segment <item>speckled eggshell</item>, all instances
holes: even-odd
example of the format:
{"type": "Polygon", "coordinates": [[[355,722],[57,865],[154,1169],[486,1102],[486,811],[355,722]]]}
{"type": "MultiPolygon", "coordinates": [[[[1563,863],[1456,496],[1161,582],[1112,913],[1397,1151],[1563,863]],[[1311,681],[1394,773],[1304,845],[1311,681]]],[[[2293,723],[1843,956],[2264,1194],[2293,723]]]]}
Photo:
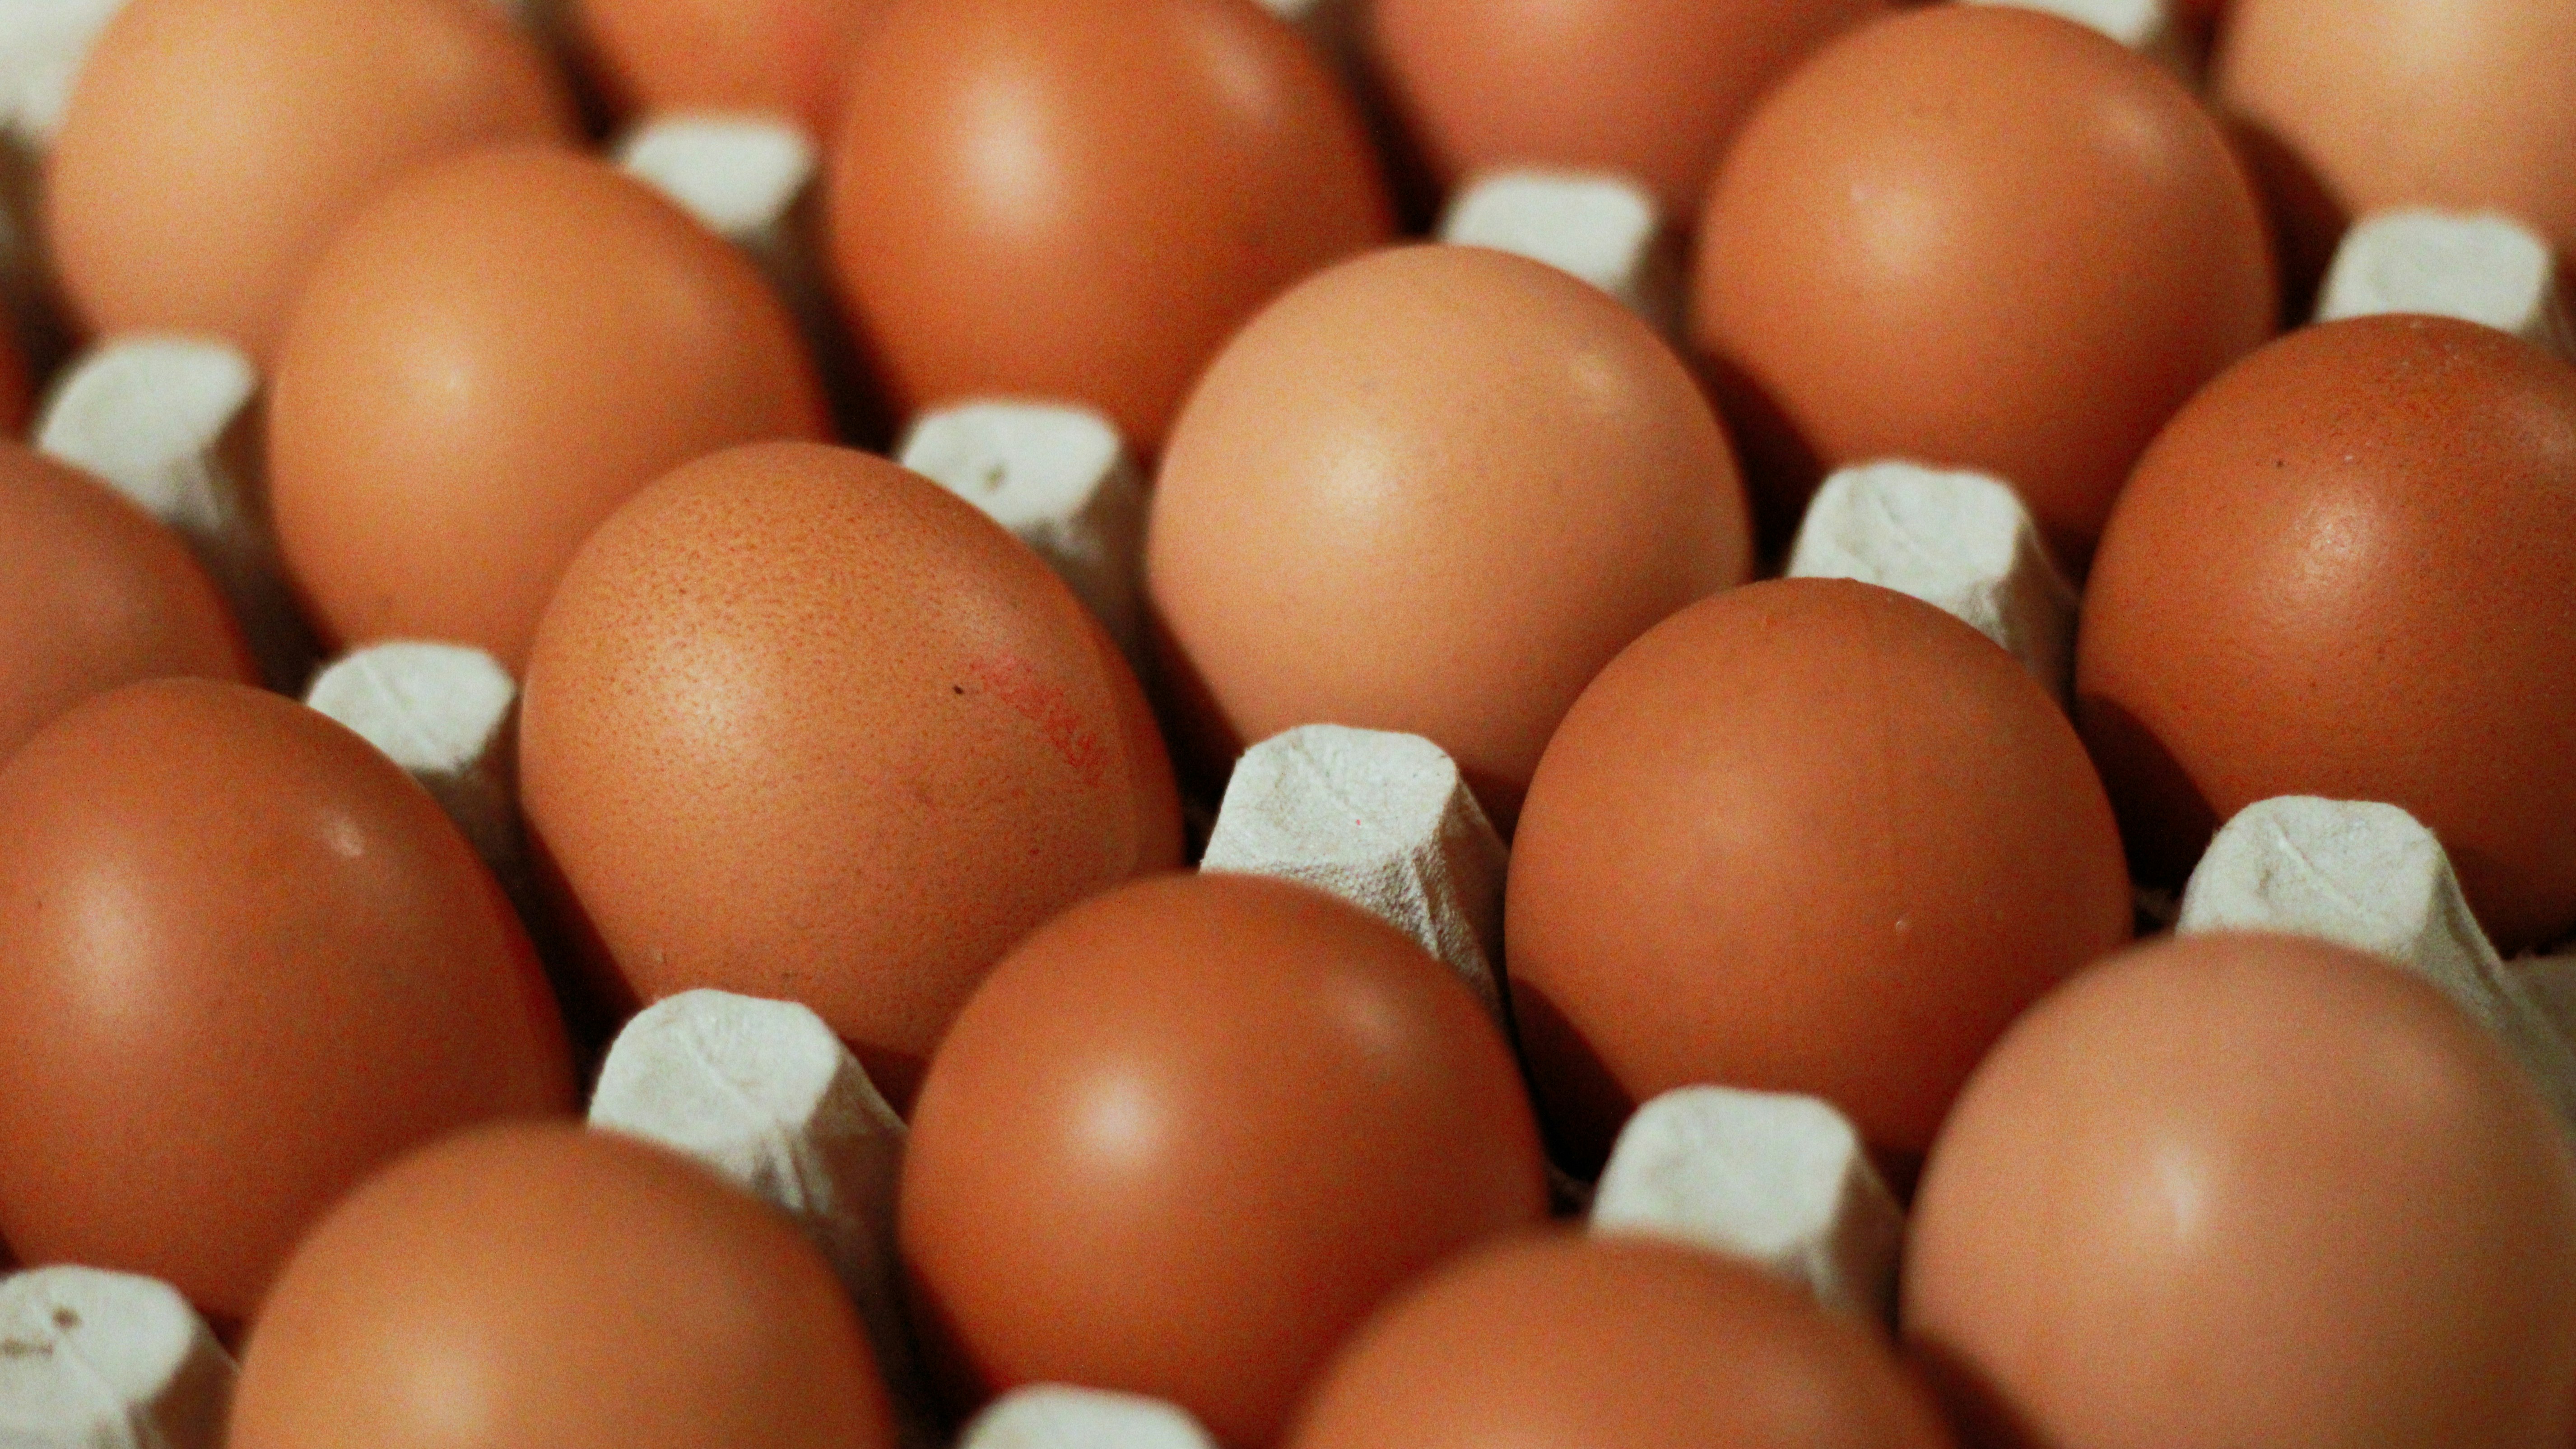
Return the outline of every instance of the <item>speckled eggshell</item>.
{"type": "Polygon", "coordinates": [[[2084,1449],[2345,1449],[2565,1449],[2576,1427],[2576,1160],[2534,1085],[2498,1043],[2425,982],[2372,958],[2309,939],[2209,934],[2146,945],[2078,978],[2032,1010],[1981,1065],[1935,1149],[1913,1211],[1903,1271],[1903,1335],[1936,1374],[1974,1441],[2084,1449]]]}
{"type": "Polygon", "coordinates": [[[1180,859],[1179,814],[1167,759],[1122,658],[1047,564],[965,502],[879,457],[819,445],[784,443],[730,449],[675,471],[629,503],[582,549],[540,626],[527,677],[520,741],[523,798],[531,827],[612,995],[632,1004],[703,986],[806,1003],[848,1040],[898,1105],[908,1102],[930,1051],[980,979],[1023,934],[1077,899],[1180,859]]]}
{"type": "Polygon", "coordinates": [[[1776,88],[1748,121],[1706,198],[1695,271],[1692,334],[1715,368],[1771,533],[1784,539],[1823,474],[1844,465],[1897,457],[1990,471],[2020,488],[2065,564],[2080,569],[2131,465],[2164,421],[2205,381],[2271,335],[2277,304],[2264,220],[2247,176],[2216,123],[2163,67],[2074,22],[2011,6],[1948,4],[1910,10],[1845,34],[1776,88]]]}
{"type": "Polygon", "coordinates": [[[1329,723],[1423,734],[1452,754],[1486,810],[1508,831],[1548,737],[1593,675],[1630,641],[1676,609],[1746,578],[1752,557],[1745,501],[1725,434],[1683,364],[1643,322],[1598,291],[1540,263],[1479,248],[1442,246],[1383,251],[1322,273],[1270,307],[1228,346],[1190,401],[1154,489],[1147,541],[1147,589],[1197,771],[1219,780],[1243,747],[1300,724],[1329,723]]]}
{"type": "Polygon", "coordinates": [[[294,293],[334,232],[380,189],[417,165],[487,143],[574,141],[572,106],[541,52],[489,0],[127,0],[99,37],[82,68],[45,168],[45,234],[73,308],[93,332],[171,331],[219,336],[264,361],[273,350],[294,293]]]}
{"type": "Polygon", "coordinates": [[[1598,1167],[1630,1110],[1665,1090],[1703,1082],[1823,1096],[1848,1113],[1869,1144],[1903,1166],[1918,1161],[1979,1057],[2022,1009],[2067,975],[2130,938],[2131,900],[2109,801],[2064,713],[2012,656],[1957,619],[1900,593],[1846,580],[1787,580],[1754,585],[1688,608],[1635,643],[1592,684],[1550,744],[1531,792],[1507,882],[1506,927],[1514,1017],[1560,1156],[1578,1171],[1598,1167]]]}

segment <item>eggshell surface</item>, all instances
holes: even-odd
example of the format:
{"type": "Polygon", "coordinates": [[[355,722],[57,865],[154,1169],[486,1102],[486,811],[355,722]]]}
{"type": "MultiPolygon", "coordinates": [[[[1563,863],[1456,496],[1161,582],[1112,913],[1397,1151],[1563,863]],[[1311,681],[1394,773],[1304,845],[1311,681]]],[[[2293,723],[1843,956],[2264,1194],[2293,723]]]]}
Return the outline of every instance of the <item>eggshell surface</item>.
{"type": "Polygon", "coordinates": [[[238,629],[203,569],[180,539],[91,476],[14,443],[0,443],[0,763],[45,724],[81,700],[137,680],[180,674],[254,684],[256,677],[238,629]]]}
{"type": "Polygon", "coordinates": [[[522,795],[533,833],[595,943],[594,962],[612,992],[635,1004],[701,986],[803,1002],[845,1037],[898,1106],[908,1102],[930,1051],[979,980],[1019,937],[1077,899],[1180,859],[1178,808],[1161,742],[1114,647],[1048,566],[966,502],[878,457],[819,445],[780,443],[726,450],[676,471],[631,502],[580,553],[542,622],[528,672],[521,730],[522,795]]]}
{"type": "Polygon", "coordinates": [[[749,260],[645,186],[592,158],[521,148],[481,152],[417,174],[377,199],[335,239],[298,301],[279,357],[270,412],[270,486],[280,547],[319,620],[345,646],[389,637],[473,643],[518,671],[547,598],[580,543],[625,500],[670,468],[732,444],[777,437],[820,439],[826,427],[819,384],[791,319],[749,260]]]}
{"type": "Polygon", "coordinates": [[[1294,1449],[1370,1449],[1392,1443],[1446,1449],[1521,1443],[1566,1449],[1946,1449],[1952,1441],[1929,1400],[1870,1328],[1826,1316],[1813,1301],[1742,1262],[1687,1246],[1648,1239],[1536,1236],[1479,1249],[1397,1298],[1344,1348],[1300,1415],[1294,1449]]]}
{"type": "Polygon", "coordinates": [[[2178,416],[2142,462],[2105,539],[2078,638],[2078,714],[2145,879],[2178,885],[2220,822],[2255,800],[2293,793],[2401,805],[2440,836],[2479,919],[2507,954],[2554,939],[2576,925],[2576,682],[2560,664],[2576,627],[2576,591],[2564,562],[2576,553],[2576,368],[2494,330],[2433,318],[2387,317],[2338,322],[2293,333],[2226,374],[2178,416]]]}
{"type": "Polygon", "coordinates": [[[860,1325],[825,1260],[770,1208],[674,1154],[639,1141],[562,1126],[510,1126],[458,1135],[403,1160],[363,1185],[299,1248],[247,1350],[227,1442],[231,1449],[506,1449],[535,1444],[593,1449],[893,1449],[886,1393],[860,1325]]]}
{"type": "Polygon", "coordinates": [[[422,1141],[485,1119],[570,1113],[574,1092],[561,1025],[530,945],[501,891],[430,795],[353,733],[294,702],[233,684],[159,679],[98,696],[52,722],[0,772],[0,1230],[29,1262],[77,1262],[163,1278],[217,1320],[250,1318],[297,1237],[365,1173],[422,1141]]]}
{"type": "Polygon", "coordinates": [[[1464,983],[1390,926],[1306,887],[1262,877],[1217,875],[1160,877],[1087,902],[1048,923],[1012,953],[960,1015],[923,1088],[904,1169],[898,1236],[921,1300],[915,1324],[945,1348],[975,1394],[1048,1380],[1152,1394],[1189,1409],[1221,1442],[1256,1449],[1280,1439],[1296,1396],[1340,1339],[1390,1290],[1477,1239],[1540,1220],[1547,1206],[1536,1127],[1507,1046],[1464,983]]]}
{"type": "Polygon", "coordinates": [[[1891,457],[1990,471],[2022,491],[2063,563],[2081,569],[2128,469],[2159,427],[2202,383],[2271,335],[2277,303],[2264,221],[2249,181],[2216,124],[2163,68],[2079,24],[2012,6],[1937,4],[1850,31],[1777,86],[1746,124],[1706,198],[1694,284],[1692,335],[1716,368],[1771,530],[1784,537],[1819,480],[1833,468],[1891,457]]]}
{"type": "Polygon", "coordinates": [[[79,76],[46,167],[45,230],[68,296],[92,332],[168,331],[221,337],[262,361],[272,352],[292,296],[334,232],[383,187],[417,165],[480,145],[509,141],[571,143],[571,104],[541,54],[487,0],[128,0],[99,36],[79,76]]]}
{"type": "Polygon", "coordinates": [[[1694,221],[1711,175],[1738,126],[1763,92],[1832,34],[1888,9],[1887,0],[1395,0],[1378,0],[1369,12],[1375,45],[1399,111],[1407,117],[1446,187],[1489,167],[1535,167],[1616,173],[1643,184],[1675,225],[1694,221]]]}
{"type": "Polygon", "coordinates": [[[1950,615],[1887,589],[1835,579],[1758,583],[1689,608],[1644,636],[1600,675],[1551,742],[1530,796],[1505,890],[1513,1010],[1558,1151],[1578,1171],[1598,1166],[1630,1110],[1660,1092],[1700,1082],[1821,1096],[1843,1109],[1874,1149],[1918,1160],[1980,1055],[2029,1002],[2131,933],[2131,900],[2109,803],[2066,717],[2011,656],[1950,615]]]}
{"type": "Polygon", "coordinates": [[[1231,342],[1190,400],[1152,496],[1146,563],[1148,593],[1199,770],[1220,776],[1244,746],[1304,723],[1332,723],[1426,735],[1453,756],[1486,810],[1508,830],[1549,735],[1593,675],[1630,641],[1677,608],[1745,579],[1752,561],[1745,501],[1725,435],[1686,369],[1645,324],[1600,292],[1537,262],[1482,249],[1444,246],[1386,251],[1333,268],[1281,298],[1231,342]]]}
{"type": "Polygon", "coordinates": [[[2576,1164],[2534,1086],[2502,1048],[2425,983],[2371,958],[2311,940],[2212,934],[2147,945],[2080,977],[2029,1013],[1979,1069],[1933,1154],[1912,1220],[1902,1283],[1905,1337],[1943,1376],[1965,1429],[1987,1441],[2098,1449],[2220,1449],[2220,1445],[2559,1448],[2576,1427],[2576,1164]]]}
{"type": "Polygon", "coordinates": [[[831,134],[845,77],[867,25],[888,0],[576,0],[577,24],[621,108],[631,113],[712,112],[778,115],[820,140],[831,134]]]}
{"type": "Polygon", "coordinates": [[[984,395],[1075,401],[1104,411],[1146,457],[1158,452],[1187,388],[1224,339],[1274,295],[1315,269],[1389,239],[1394,222],[1383,179],[1355,107],[1304,40],[1249,0],[895,0],[858,52],[829,166],[827,217],[836,278],[899,413],[984,395]]]}

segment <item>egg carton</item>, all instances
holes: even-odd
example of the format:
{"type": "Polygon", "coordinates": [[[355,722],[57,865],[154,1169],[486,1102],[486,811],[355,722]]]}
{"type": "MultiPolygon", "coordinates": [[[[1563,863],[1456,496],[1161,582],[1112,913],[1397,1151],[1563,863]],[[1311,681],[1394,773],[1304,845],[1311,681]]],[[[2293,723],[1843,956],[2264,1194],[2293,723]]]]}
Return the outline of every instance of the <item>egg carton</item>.
{"type": "Polygon", "coordinates": [[[152,1278],[74,1266],[31,1268],[0,1279],[0,1444],[49,1449],[219,1449],[238,1368],[204,1321],[173,1288],[152,1278]]]}
{"type": "Polygon", "coordinates": [[[2504,331],[2565,357],[2576,357],[2555,257],[2537,232],[2506,215],[2407,208],[2372,214],[2351,228],[2340,243],[2323,287],[2317,313],[2319,322],[2386,314],[2429,314],[2478,323],[2504,331]]]}
{"type": "Polygon", "coordinates": [[[1155,1398],[1072,1386],[1047,1384],[1023,1387],[1002,1395],[967,1424],[959,1449],[1218,1449],[1213,1438],[1186,1410],[1155,1398]]]}
{"type": "Polygon", "coordinates": [[[1482,173],[1462,189],[1447,208],[1438,230],[1441,241],[1506,251],[1554,266],[1608,293],[1672,339],[1680,337],[1684,306],[1684,268],[1679,234],[1643,187],[1616,175],[1523,169],[1482,173]]]}

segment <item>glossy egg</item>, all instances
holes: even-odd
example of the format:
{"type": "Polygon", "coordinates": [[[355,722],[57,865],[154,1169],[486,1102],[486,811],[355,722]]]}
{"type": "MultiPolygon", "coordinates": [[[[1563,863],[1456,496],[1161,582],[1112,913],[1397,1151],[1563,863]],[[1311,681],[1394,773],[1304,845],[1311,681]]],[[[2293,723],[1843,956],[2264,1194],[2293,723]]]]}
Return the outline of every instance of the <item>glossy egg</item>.
{"type": "Polygon", "coordinates": [[[1308,43],[1249,0],[895,0],[859,51],[829,166],[829,244],[841,291],[900,413],[972,396],[1017,396],[1085,403],[1107,414],[1146,455],[1158,451],[1189,384],[1226,337],[1271,297],[1314,269],[1389,238],[1392,206],[1356,109],[1308,43]]]}
{"type": "Polygon", "coordinates": [[[592,158],[526,148],[484,151],[416,174],[377,199],[335,239],[296,303],[278,361],[270,413],[270,485],[280,546],[319,622],[344,646],[388,638],[427,638],[478,645],[516,671],[554,584],[585,537],[630,496],[670,468],[732,444],[770,438],[821,438],[826,427],[818,380],[792,321],[750,260],[644,185],[592,158]]]}
{"type": "Polygon", "coordinates": [[[292,296],[334,232],[381,188],[418,164],[487,143],[573,140],[571,106],[543,56],[488,0],[128,0],[101,34],[82,69],[46,167],[45,230],[65,288],[80,317],[93,332],[158,331],[214,335],[264,361],[276,343],[292,296]]]}
{"type": "Polygon", "coordinates": [[[562,1028],[533,951],[500,889],[428,793],[354,733],[292,701],[229,683],[160,679],[101,694],[52,722],[0,770],[0,1230],[29,1262],[76,1262],[162,1277],[218,1321],[250,1318],[295,1240],[364,1174],[423,1141],[486,1119],[570,1113],[574,1091],[562,1028]]]}
{"type": "Polygon", "coordinates": [[[1717,368],[1772,527],[1784,537],[1824,471],[1893,456],[1991,471],[2022,490],[2064,563],[2080,568],[2131,465],[2162,423],[2205,381],[2270,335],[2277,303],[2266,233],[2251,185],[2216,124],[2162,67],[2071,21],[2008,6],[1937,4],[1851,31],[1782,83],[1748,121],[1707,197],[1694,282],[1694,337],[1717,368]]]}
{"type": "Polygon", "coordinates": [[[1394,1301],[1346,1345],[1301,1412],[1293,1449],[1376,1449],[1397,1443],[1426,1449],[1483,1449],[1501,1443],[1567,1449],[1947,1449],[1952,1441],[1922,1386],[1902,1370],[1876,1330],[1827,1315],[1812,1300],[1745,1263],[1681,1244],[1636,1237],[1585,1238],[1548,1235],[1515,1239],[1469,1254],[1394,1301]]]}
{"type": "Polygon", "coordinates": [[[927,1056],[980,979],[1022,935],[1077,899],[1179,860],[1179,816],[1168,761],[1126,665],[1067,588],[1033,553],[954,495],[878,457],[815,444],[768,444],[725,451],[678,470],[632,501],[583,548],[542,622],[528,672],[520,737],[522,793],[530,824],[612,995],[632,1005],[701,986],[796,1000],[814,1008],[852,1045],[897,1104],[908,1102],[927,1056]]]}
{"type": "Polygon", "coordinates": [[[1147,550],[1148,590],[1200,773],[1219,779],[1243,747],[1300,724],[1323,722],[1424,734],[1455,757],[1485,808],[1508,829],[1549,735],[1593,675],[1630,641],[1679,607],[1745,579],[1752,559],[1745,502],[1725,435],[1684,366],[1646,325],[1599,291],[1538,263],[1473,247],[1416,247],[1363,257],[1316,277],[1273,305],[1229,345],[1190,400],[1154,489],[1147,550]]]}
{"type": "Polygon", "coordinates": [[[576,1449],[894,1449],[887,1394],[850,1302],[822,1256],[766,1205],[661,1147],[568,1126],[509,1126],[462,1134],[412,1155],[371,1179],[316,1229],[290,1262],[245,1355],[226,1444],[233,1449],[504,1449],[541,1444],[576,1449]]]}
{"type": "Polygon", "coordinates": [[[2372,959],[2313,940],[2213,934],[2146,946],[2079,978],[2028,1014],[1979,1069],[1934,1151],[1912,1218],[1902,1283],[1905,1337],[1936,1372],[1977,1441],[2094,1449],[2232,1449],[2236,1446],[2563,1449],[2576,1430],[2576,1161],[2533,1084],[2498,1044],[2426,983],[2372,959]]]}
{"type": "Polygon", "coordinates": [[[2576,678],[2561,666],[2576,629],[2576,585],[2564,563],[2576,553],[2576,368],[2493,330],[2430,318],[2371,318],[2303,329],[2246,360],[2192,402],[2147,454],[2105,537],[2078,639],[2078,717],[2111,790],[2142,877],[2179,885],[2219,823],[2254,801],[2288,793],[2396,803],[2439,835],[2483,924],[2509,954],[2576,928],[2576,678]]]}
{"type": "Polygon", "coordinates": [[[2102,787],[2063,712],[2010,655],[1949,614],[1889,590],[1842,580],[1761,583],[1691,607],[1644,636],[1600,675],[1547,747],[1524,815],[1507,884],[1506,931],[1515,1015],[1543,1109],[1568,1165],[1597,1167],[1629,1111],[1658,1092],[1702,1082],[1821,1095],[1847,1112],[1868,1142],[1900,1163],[1919,1158],[1976,1061],[2019,1011],[2068,974],[2129,938],[2132,908],[2116,828],[2102,787]]]}
{"type": "Polygon", "coordinates": [[[1488,167],[1533,167],[1624,174],[1647,188],[1677,227],[1695,220],[1710,176],[1741,121],[1764,91],[1814,48],[1844,28],[1889,9],[1886,0],[1397,0],[1378,0],[1369,11],[1376,53],[1389,77],[1392,98],[1448,187],[1488,167]]]}
{"type": "Polygon", "coordinates": [[[578,27],[620,108],[631,114],[698,112],[769,114],[784,117],[818,139],[831,135],[844,81],[867,24],[889,0],[574,0],[578,27]]]}
{"type": "Polygon", "coordinates": [[[916,1323],[954,1365],[970,1397],[1030,1382],[1065,1382],[1154,1394],[1190,1410],[1224,1443],[1258,1449],[1279,1439],[1296,1396],[1336,1344],[1390,1290],[1482,1237],[1539,1221],[1547,1204],[1536,1128],[1507,1044],[1464,983],[1392,927],[1306,887],[1255,876],[1159,877],[1085,903],[1046,925],[1015,950],[961,1013],[923,1088],[903,1172],[899,1241],[921,1301],[916,1323]]]}
{"type": "Polygon", "coordinates": [[[0,763],[45,724],[84,698],[135,681],[180,674],[255,684],[256,675],[228,609],[185,543],[97,479],[15,443],[0,443],[0,763]]]}

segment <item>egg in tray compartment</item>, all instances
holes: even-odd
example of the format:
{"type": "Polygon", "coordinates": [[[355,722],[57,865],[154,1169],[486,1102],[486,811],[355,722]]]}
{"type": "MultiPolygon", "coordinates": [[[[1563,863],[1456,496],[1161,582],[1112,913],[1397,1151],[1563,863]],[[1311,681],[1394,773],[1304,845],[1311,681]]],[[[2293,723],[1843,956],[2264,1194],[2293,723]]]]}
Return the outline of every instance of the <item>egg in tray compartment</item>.
{"type": "Polygon", "coordinates": [[[1387,1442],[2029,1449],[2563,1446],[2576,1437],[2576,736],[2576,377],[2562,292],[2576,7],[2567,0],[2062,0],[1708,6],[1637,0],[67,0],[0,11],[8,332],[0,441],[0,1241],[0,1445],[1326,1449],[1387,1442]]]}

